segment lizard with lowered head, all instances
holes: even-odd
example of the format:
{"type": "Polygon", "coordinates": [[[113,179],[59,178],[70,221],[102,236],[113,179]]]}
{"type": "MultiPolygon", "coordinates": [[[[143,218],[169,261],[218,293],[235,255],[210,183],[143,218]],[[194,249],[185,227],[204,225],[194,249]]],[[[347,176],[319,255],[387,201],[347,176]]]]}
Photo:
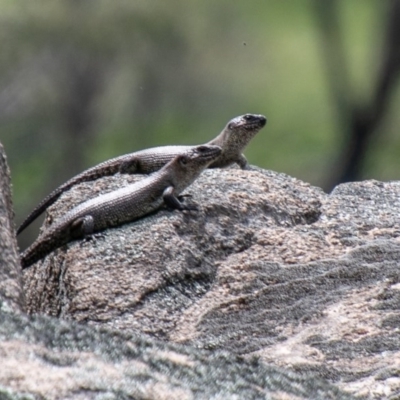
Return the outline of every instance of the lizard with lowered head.
{"type": "Polygon", "coordinates": [[[213,145],[201,145],[187,150],[178,155],[158,171],[135,183],[109,193],[98,196],[82,203],[75,207],[53,223],[48,229],[44,231],[32,245],[21,254],[21,263],[23,270],[58,248],[72,240],[79,239],[96,232],[128,222],[133,221],[158,209],[164,203],[171,208],[181,210],[190,210],[196,207],[182,204],[179,198],[180,193],[195,181],[202,171],[218,159],[222,152],[220,147],[213,145]]]}

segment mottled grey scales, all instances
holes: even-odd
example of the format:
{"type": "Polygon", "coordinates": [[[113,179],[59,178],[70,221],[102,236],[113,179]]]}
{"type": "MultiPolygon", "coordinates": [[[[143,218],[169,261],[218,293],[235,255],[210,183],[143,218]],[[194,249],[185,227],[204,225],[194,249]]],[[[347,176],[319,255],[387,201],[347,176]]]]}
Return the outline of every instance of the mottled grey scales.
{"type": "Polygon", "coordinates": [[[222,148],[212,145],[201,145],[190,149],[177,156],[158,171],[143,180],[103,195],[98,196],[80,204],[67,213],[47,229],[21,256],[21,262],[22,268],[27,268],[57,248],[71,241],[105,229],[138,219],[156,210],[165,202],[169,207],[181,210],[191,210],[194,206],[187,206],[181,203],[177,196],[193,182],[210,163],[220,156],[222,148]]]}
{"type": "MultiPolygon", "coordinates": [[[[140,173],[147,174],[157,171],[179,154],[196,146],[160,146],[124,155],[108,160],[93,167],[75,176],[60,186],[43,199],[39,204],[23,222],[16,231],[18,235],[27,227],[65,192],[75,185],[83,182],[95,180],[101,177],[106,176],[113,175],[117,173],[140,173]]],[[[246,114],[231,120],[217,137],[205,145],[215,145],[221,147],[222,151],[221,155],[208,167],[213,168],[222,168],[228,166],[233,163],[237,163],[242,168],[246,168],[248,164],[242,152],[250,141],[266,123],[266,119],[263,115],[246,114]]]]}

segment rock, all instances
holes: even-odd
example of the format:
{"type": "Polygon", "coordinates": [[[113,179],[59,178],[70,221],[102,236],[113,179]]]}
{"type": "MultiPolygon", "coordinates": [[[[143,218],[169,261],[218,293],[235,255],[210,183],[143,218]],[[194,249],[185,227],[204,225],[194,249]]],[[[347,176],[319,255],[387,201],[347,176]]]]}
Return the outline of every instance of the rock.
{"type": "MultiPolygon", "coordinates": [[[[0,400],[53,399],[221,399],[285,399],[289,398],[304,399],[349,399],[353,397],[332,385],[314,377],[305,376],[264,363],[257,357],[242,357],[223,350],[210,351],[189,345],[166,343],[142,334],[133,334],[127,329],[116,329],[103,326],[99,322],[96,327],[47,316],[26,316],[21,311],[24,305],[21,289],[21,275],[19,267],[12,219],[13,215],[7,169],[3,150],[0,146],[0,216],[1,248],[0,261],[0,400]]],[[[49,291],[54,287],[49,280],[49,291]]],[[[94,240],[87,245],[95,245],[94,240]]],[[[42,294],[47,292],[44,286],[42,294]]],[[[29,281],[24,283],[29,288],[29,281]]],[[[33,307],[30,299],[28,305],[33,307]]]]}
{"type": "Polygon", "coordinates": [[[187,346],[167,344],[156,340],[113,330],[91,327],[47,317],[29,318],[19,314],[14,315],[0,310],[0,351],[1,357],[0,380],[0,399],[114,399],[152,399],[156,400],[183,399],[289,399],[351,399],[351,396],[324,382],[268,365],[255,358],[246,360],[226,352],[210,352],[187,346]]]}
{"type": "Polygon", "coordinates": [[[4,308],[6,305],[16,311],[21,310],[23,306],[22,281],[20,271],[19,259],[15,234],[14,219],[14,215],[13,211],[10,178],[10,174],[4,149],[0,142],[0,301],[5,301],[4,308]]]}
{"type": "MultiPolygon", "coordinates": [[[[200,206],[200,211],[186,213],[162,211],[136,222],[105,231],[91,240],[71,242],[25,272],[25,285],[28,312],[32,314],[43,314],[131,334],[132,333],[205,350],[228,351],[251,361],[255,355],[266,363],[308,376],[326,379],[347,392],[372,398],[391,397],[400,390],[399,358],[400,242],[400,183],[367,181],[339,185],[329,196],[319,189],[285,175],[254,168],[248,172],[232,168],[224,170],[207,170],[187,191],[200,206]]],[[[137,176],[116,176],[77,186],[50,209],[47,224],[76,204],[98,193],[112,190],[141,178],[137,176]]]]}

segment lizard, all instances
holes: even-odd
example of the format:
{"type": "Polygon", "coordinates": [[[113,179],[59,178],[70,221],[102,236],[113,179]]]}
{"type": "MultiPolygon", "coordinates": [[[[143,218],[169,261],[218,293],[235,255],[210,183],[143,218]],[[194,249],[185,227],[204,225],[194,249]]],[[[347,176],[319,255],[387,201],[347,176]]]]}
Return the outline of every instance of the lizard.
{"type": "MultiPolygon", "coordinates": [[[[78,174],[60,186],[43,199],[22,223],[17,230],[17,236],[37,218],[65,192],[75,185],[83,182],[95,180],[101,177],[106,176],[113,175],[117,173],[127,173],[131,174],[136,173],[148,174],[158,170],[177,155],[195,146],[159,146],[120,156],[103,162],[78,174]]],[[[242,152],[250,141],[265,125],[267,120],[263,115],[247,114],[231,119],[217,137],[205,144],[208,145],[215,145],[221,147],[222,151],[220,156],[216,160],[211,163],[210,168],[221,168],[226,167],[233,163],[237,163],[242,169],[248,168],[248,163],[242,152]]]]}
{"type": "Polygon", "coordinates": [[[201,145],[187,150],[173,159],[158,171],[135,183],[88,200],[76,206],[56,221],[38,237],[36,241],[21,254],[21,265],[24,269],[43,258],[56,249],[73,240],[82,238],[102,230],[136,220],[160,208],[163,203],[172,209],[183,210],[193,210],[197,208],[192,205],[184,205],[179,194],[191,184],[209,164],[215,161],[220,155],[222,151],[220,147],[213,145],[201,145]]]}

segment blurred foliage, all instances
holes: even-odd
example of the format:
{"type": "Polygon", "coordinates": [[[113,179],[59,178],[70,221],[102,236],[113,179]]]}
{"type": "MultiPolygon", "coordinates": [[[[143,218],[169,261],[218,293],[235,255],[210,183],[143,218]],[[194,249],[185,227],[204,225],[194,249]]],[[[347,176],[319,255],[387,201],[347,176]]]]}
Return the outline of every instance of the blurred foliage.
{"type": "MultiPolygon", "coordinates": [[[[324,46],[311,0],[250,0],[243,2],[200,0],[183,1],[139,0],[76,0],[21,2],[0,0],[0,140],[6,147],[12,174],[17,222],[21,221],[37,202],[66,179],[90,166],[114,156],[157,145],[202,143],[214,137],[232,117],[248,112],[266,114],[268,126],[255,138],[246,151],[247,158],[253,164],[287,173],[317,185],[325,185],[335,167],[343,127],[332,99],[321,50],[324,46]]],[[[352,95],[361,100],[370,93],[374,76],[379,67],[381,42],[389,0],[338,0],[339,34],[343,40],[352,95]]],[[[400,149],[397,106],[400,94],[396,91],[384,122],[379,128],[379,136],[368,151],[362,177],[380,179],[398,179],[398,156],[400,149]]]]}

